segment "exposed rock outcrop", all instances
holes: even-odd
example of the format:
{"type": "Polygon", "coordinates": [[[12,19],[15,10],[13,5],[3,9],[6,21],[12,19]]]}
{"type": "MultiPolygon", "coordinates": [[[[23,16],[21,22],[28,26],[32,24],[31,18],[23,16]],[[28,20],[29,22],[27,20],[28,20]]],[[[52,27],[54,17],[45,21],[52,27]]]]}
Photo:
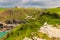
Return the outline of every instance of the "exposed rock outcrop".
{"type": "Polygon", "coordinates": [[[41,32],[47,34],[50,38],[55,37],[56,38],[60,38],[60,29],[59,29],[55,27],[51,27],[54,25],[45,24],[47,25],[43,25],[40,29],[39,32],[41,32]]]}

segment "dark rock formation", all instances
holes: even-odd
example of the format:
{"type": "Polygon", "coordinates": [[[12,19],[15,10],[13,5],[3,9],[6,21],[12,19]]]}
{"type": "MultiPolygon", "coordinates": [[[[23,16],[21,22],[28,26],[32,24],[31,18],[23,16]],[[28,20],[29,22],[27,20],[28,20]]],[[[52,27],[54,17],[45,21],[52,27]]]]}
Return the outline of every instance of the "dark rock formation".
{"type": "Polygon", "coordinates": [[[8,20],[4,22],[7,24],[12,24],[12,21],[8,20]]]}
{"type": "Polygon", "coordinates": [[[3,24],[0,24],[0,28],[3,28],[3,24]]]}

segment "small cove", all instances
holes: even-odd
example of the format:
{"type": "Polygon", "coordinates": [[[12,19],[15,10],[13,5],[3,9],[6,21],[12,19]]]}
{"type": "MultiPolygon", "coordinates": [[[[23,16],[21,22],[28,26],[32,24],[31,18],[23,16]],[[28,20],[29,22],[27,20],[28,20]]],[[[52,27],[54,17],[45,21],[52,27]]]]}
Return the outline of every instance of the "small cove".
{"type": "Polygon", "coordinates": [[[2,31],[4,32],[0,32],[0,39],[4,37],[8,32],[9,31],[2,31]]]}

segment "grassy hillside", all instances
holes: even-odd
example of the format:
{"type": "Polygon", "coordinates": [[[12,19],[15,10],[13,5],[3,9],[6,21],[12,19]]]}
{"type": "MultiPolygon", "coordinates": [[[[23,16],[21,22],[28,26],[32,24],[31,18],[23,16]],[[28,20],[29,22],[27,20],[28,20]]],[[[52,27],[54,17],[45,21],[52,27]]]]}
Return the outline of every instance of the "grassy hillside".
{"type": "Polygon", "coordinates": [[[58,12],[60,12],[60,8],[54,8],[54,9],[46,9],[46,10],[42,10],[42,9],[34,9],[34,8],[12,8],[12,9],[8,9],[4,11],[0,14],[0,18],[1,18],[0,20],[2,21],[2,20],[5,21],[5,20],[12,20],[15,19],[15,20],[26,20],[27,22],[24,24],[23,23],[19,25],[15,28],[13,30],[11,30],[11,32],[7,35],[8,36],[6,39],[6,40],[23,40],[24,37],[28,37],[31,38],[32,37],[31,34],[33,32],[33,36],[36,36],[41,38],[45,38],[45,39],[50,40],[50,38],[45,34],[36,32],[39,30],[39,29],[47,20],[48,24],[52,24],[55,25],[55,24],[60,24],[60,16],[58,12]],[[27,16],[32,16],[32,18],[27,18],[27,19],[25,19],[27,16]],[[4,19],[4,20],[3,19],[4,19]]]}
{"type": "MultiPolygon", "coordinates": [[[[13,9],[8,9],[3,11],[0,15],[0,19],[1,17],[0,21],[10,20],[14,19],[21,20],[25,19],[28,15],[29,16],[35,15],[39,13],[40,13],[41,10],[36,9],[38,10],[33,9],[29,9],[21,8],[11,8],[13,9]],[[3,19],[4,19],[5,20],[3,20],[3,19]]],[[[33,16],[33,17],[34,17],[35,16],[33,16]]]]}
{"type": "Polygon", "coordinates": [[[60,14],[60,8],[59,7],[57,8],[52,8],[45,10],[48,12],[52,13],[56,13],[60,14]]]}
{"type": "Polygon", "coordinates": [[[45,34],[37,32],[39,29],[44,23],[45,22],[47,21],[49,24],[59,24],[60,23],[59,19],[53,18],[51,18],[51,17],[47,15],[43,15],[40,19],[40,16],[39,18],[35,20],[29,19],[26,24],[22,24],[18,25],[15,29],[12,30],[6,40],[23,40],[25,36],[26,37],[32,38],[30,37],[32,37],[31,34],[33,31],[33,36],[36,36],[40,38],[44,38],[48,40],[52,40],[45,34]]]}

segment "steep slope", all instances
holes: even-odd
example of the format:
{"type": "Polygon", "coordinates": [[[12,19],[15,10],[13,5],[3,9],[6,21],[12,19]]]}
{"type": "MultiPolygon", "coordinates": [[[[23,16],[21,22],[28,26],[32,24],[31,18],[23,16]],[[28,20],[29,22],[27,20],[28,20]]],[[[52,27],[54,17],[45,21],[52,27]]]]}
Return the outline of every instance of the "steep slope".
{"type": "Polygon", "coordinates": [[[41,10],[36,9],[38,10],[32,9],[30,9],[26,8],[28,9],[22,8],[9,8],[11,9],[7,9],[2,12],[1,11],[0,17],[0,21],[3,21],[10,20],[14,19],[21,20],[25,19],[26,16],[30,16],[34,14],[35,15],[38,13],[39,14],[41,10]],[[3,20],[3,19],[4,19],[5,20],[3,20]]]}
{"type": "MultiPolygon", "coordinates": [[[[19,25],[9,33],[8,37],[6,38],[6,40],[23,40],[24,39],[24,37],[29,37],[29,38],[32,38],[33,36],[36,36],[40,38],[47,39],[47,40],[51,40],[46,34],[40,33],[38,31],[40,27],[47,21],[48,22],[48,24],[52,24],[52,25],[59,24],[60,25],[60,15],[59,14],[57,14],[55,12],[51,12],[52,10],[56,11],[56,10],[60,10],[60,9],[57,9],[55,10],[55,9],[51,9],[51,11],[49,11],[50,9],[49,10],[48,9],[45,12],[44,10],[41,11],[40,10],[37,10],[35,11],[35,9],[26,9],[26,10],[24,9],[24,10],[20,10],[22,14],[25,13],[25,15],[27,15],[27,16],[29,15],[34,17],[26,19],[27,21],[25,24],[21,24],[19,25]],[[32,18],[35,18],[35,19],[32,19],[32,18]],[[33,33],[33,35],[30,34],[33,33]],[[28,11],[26,12],[26,10],[28,11]],[[24,11],[22,12],[22,11],[24,11]],[[28,13],[26,14],[26,13],[28,13]],[[34,10],[34,11],[33,10],[34,10]],[[48,11],[48,12],[47,12],[48,11]]],[[[16,10],[16,9],[15,9],[16,10]]],[[[17,16],[17,15],[16,15],[17,16]]],[[[22,18],[22,17],[21,17],[22,18]]]]}
{"type": "Polygon", "coordinates": [[[44,10],[44,8],[42,11],[42,9],[28,8],[9,8],[11,9],[7,9],[2,12],[1,11],[0,17],[0,21],[5,22],[7,20],[14,20],[12,19],[17,20],[26,20],[26,23],[23,23],[19,25],[15,28],[12,30],[10,30],[12,31],[8,33],[6,40],[23,40],[25,36],[26,37],[32,38],[30,37],[34,36],[38,36],[37,37],[45,39],[50,40],[50,39],[46,34],[40,33],[38,31],[41,26],[47,21],[49,25],[50,24],[55,25],[56,24],[60,24],[60,14],[59,16],[60,13],[58,15],[58,11],[59,13],[60,11],[60,8],[48,9],[44,10]],[[30,34],[33,33],[33,35],[30,34]]]}

